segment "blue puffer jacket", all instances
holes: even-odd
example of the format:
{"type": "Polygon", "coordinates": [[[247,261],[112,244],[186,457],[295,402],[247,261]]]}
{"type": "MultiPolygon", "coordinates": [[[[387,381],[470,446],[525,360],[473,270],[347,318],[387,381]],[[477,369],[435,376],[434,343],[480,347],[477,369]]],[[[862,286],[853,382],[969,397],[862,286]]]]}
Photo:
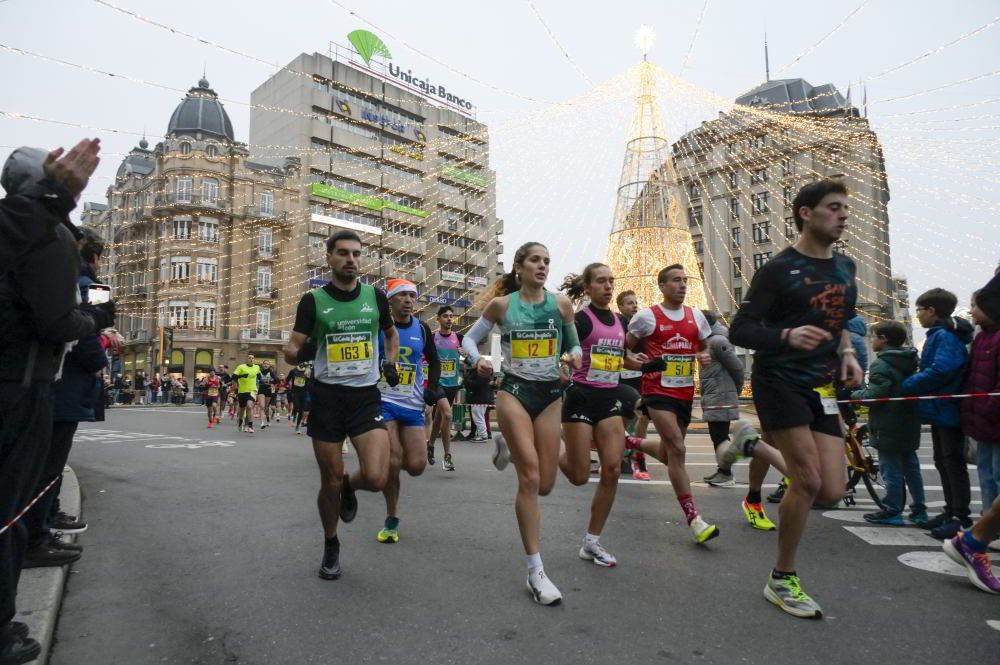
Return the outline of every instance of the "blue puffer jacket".
{"type": "Polygon", "coordinates": [[[857,315],[847,321],[846,325],[852,344],[856,351],[857,360],[863,371],[868,371],[868,349],[866,341],[867,329],[865,321],[862,315],[857,315]]]}
{"type": "MultiPolygon", "coordinates": [[[[107,357],[97,334],[81,338],[65,357],[61,377],[54,385],[54,422],[91,422],[104,420],[104,401],[102,397],[102,382],[97,373],[107,366],[107,357]]],[[[79,281],[82,298],[86,302],[85,293],[90,284],[94,282],[92,268],[82,263],[79,281]]]]}
{"type": "MultiPolygon", "coordinates": [[[[955,318],[936,323],[928,330],[920,360],[920,371],[905,380],[900,387],[903,396],[920,395],[940,395],[960,393],[969,356],[967,346],[972,340],[973,327],[966,319],[955,318]]],[[[950,427],[961,427],[959,400],[943,399],[920,401],[921,422],[950,427]]]]}

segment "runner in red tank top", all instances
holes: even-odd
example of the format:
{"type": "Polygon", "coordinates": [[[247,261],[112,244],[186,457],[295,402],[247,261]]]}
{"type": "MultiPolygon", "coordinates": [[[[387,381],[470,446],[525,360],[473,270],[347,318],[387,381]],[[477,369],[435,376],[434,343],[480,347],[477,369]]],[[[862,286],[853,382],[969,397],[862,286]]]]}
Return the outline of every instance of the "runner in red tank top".
{"type": "Polygon", "coordinates": [[[718,527],[708,523],[698,514],[691,492],[689,477],[685,467],[686,450],[684,440],[690,420],[694,395],[694,366],[696,362],[706,365],[711,362],[709,353],[703,350],[705,339],[711,335],[710,326],[701,311],[684,305],[688,278],[680,263],[663,268],[658,275],[658,285],[663,296],[663,303],[641,311],[630,320],[626,344],[629,349],[643,339],[646,361],[642,368],[642,406],[657,430],[660,439],[641,439],[629,436],[629,447],[637,447],[667,465],[669,478],[697,543],[704,543],[720,534],[718,527]]]}

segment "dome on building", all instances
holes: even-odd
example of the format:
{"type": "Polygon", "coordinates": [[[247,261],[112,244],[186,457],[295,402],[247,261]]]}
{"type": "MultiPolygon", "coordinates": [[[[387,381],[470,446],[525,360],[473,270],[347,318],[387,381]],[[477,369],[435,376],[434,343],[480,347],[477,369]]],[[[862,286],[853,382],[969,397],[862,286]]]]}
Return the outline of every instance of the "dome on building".
{"type": "Polygon", "coordinates": [[[235,140],[231,121],[215,91],[209,87],[209,82],[203,77],[197,86],[190,89],[187,95],[174,111],[168,125],[167,136],[175,137],[181,134],[194,134],[199,132],[207,136],[230,141],[235,140]]]}

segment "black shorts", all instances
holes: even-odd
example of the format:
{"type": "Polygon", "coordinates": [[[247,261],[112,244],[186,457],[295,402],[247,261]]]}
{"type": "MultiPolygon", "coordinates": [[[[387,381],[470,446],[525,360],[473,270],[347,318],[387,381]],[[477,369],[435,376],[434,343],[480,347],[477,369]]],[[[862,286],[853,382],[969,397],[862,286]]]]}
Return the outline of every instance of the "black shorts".
{"type": "Polygon", "coordinates": [[[633,389],[637,394],[641,393],[641,385],[642,377],[640,376],[638,377],[625,379],[625,378],[620,379],[619,386],[627,386],[633,389]]]}
{"type": "Polygon", "coordinates": [[[255,402],[257,393],[239,393],[237,394],[239,406],[242,408],[248,405],[248,403],[255,402]]]}
{"type": "Polygon", "coordinates": [[[313,406],[307,429],[308,435],[314,439],[336,443],[342,442],[347,436],[356,437],[376,429],[386,429],[382,413],[381,393],[376,386],[360,387],[334,386],[317,381],[312,384],[310,391],[313,402],[313,406]]]}
{"type": "Polygon", "coordinates": [[[644,414],[650,417],[649,409],[670,412],[675,414],[679,424],[682,429],[686,429],[691,422],[693,401],[683,400],[668,396],[653,394],[642,395],[642,410],[644,414]]]}
{"type": "Polygon", "coordinates": [[[548,406],[562,397],[562,385],[560,380],[542,381],[527,380],[512,374],[505,374],[500,385],[500,390],[508,393],[517,399],[532,420],[542,413],[548,406]]]}
{"type": "Polygon", "coordinates": [[[571,384],[566,391],[562,407],[562,423],[583,423],[593,426],[605,419],[613,417],[621,417],[623,404],[621,400],[618,387],[612,388],[602,388],[579,384],[571,384]]]}
{"type": "Polygon", "coordinates": [[[803,426],[808,426],[810,430],[839,438],[843,436],[839,414],[825,414],[819,394],[815,390],[778,381],[753,371],[751,379],[754,403],[763,433],[803,426]]]}
{"type": "Polygon", "coordinates": [[[214,404],[218,402],[220,397],[216,396],[207,396],[207,394],[204,398],[204,402],[207,406],[209,404],[214,404]]]}
{"type": "Polygon", "coordinates": [[[640,390],[630,383],[620,382],[615,390],[618,398],[621,402],[621,415],[627,421],[634,418],[636,406],[640,398],[640,390]]]}
{"type": "Polygon", "coordinates": [[[444,391],[444,395],[448,401],[450,405],[454,405],[457,400],[461,387],[459,386],[450,387],[446,386],[441,386],[442,390],[444,391]]]}
{"type": "Polygon", "coordinates": [[[268,397],[269,398],[273,396],[273,391],[272,386],[268,385],[261,385],[259,390],[259,394],[264,397],[268,397]]]}

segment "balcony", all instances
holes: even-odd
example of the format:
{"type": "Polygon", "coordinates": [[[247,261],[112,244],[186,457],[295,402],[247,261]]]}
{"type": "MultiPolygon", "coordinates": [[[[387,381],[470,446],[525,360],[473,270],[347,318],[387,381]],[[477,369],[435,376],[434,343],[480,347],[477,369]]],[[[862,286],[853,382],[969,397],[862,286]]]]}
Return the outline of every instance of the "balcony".
{"type": "Polygon", "coordinates": [[[254,257],[256,260],[274,262],[278,261],[279,257],[279,248],[275,246],[267,247],[262,247],[258,246],[254,248],[254,257]]]}
{"type": "Polygon", "coordinates": [[[286,331],[271,329],[266,330],[260,329],[241,329],[239,337],[241,341],[274,342],[286,342],[289,338],[290,333],[286,331]]]}
{"type": "Polygon", "coordinates": [[[256,205],[246,205],[244,208],[244,216],[252,219],[271,220],[283,225],[288,222],[288,215],[287,211],[277,212],[273,210],[267,211],[262,210],[256,205]]]}
{"type": "Polygon", "coordinates": [[[156,196],[153,208],[154,213],[165,208],[176,207],[193,208],[205,208],[215,210],[220,209],[219,199],[205,199],[199,194],[192,194],[185,197],[181,197],[175,192],[156,196]]]}
{"type": "Polygon", "coordinates": [[[151,338],[151,333],[146,330],[134,330],[124,334],[128,342],[148,342],[151,338]]]}
{"type": "Polygon", "coordinates": [[[260,301],[272,301],[277,300],[279,293],[277,289],[264,289],[258,288],[255,292],[254,299],[260,301]]]}

